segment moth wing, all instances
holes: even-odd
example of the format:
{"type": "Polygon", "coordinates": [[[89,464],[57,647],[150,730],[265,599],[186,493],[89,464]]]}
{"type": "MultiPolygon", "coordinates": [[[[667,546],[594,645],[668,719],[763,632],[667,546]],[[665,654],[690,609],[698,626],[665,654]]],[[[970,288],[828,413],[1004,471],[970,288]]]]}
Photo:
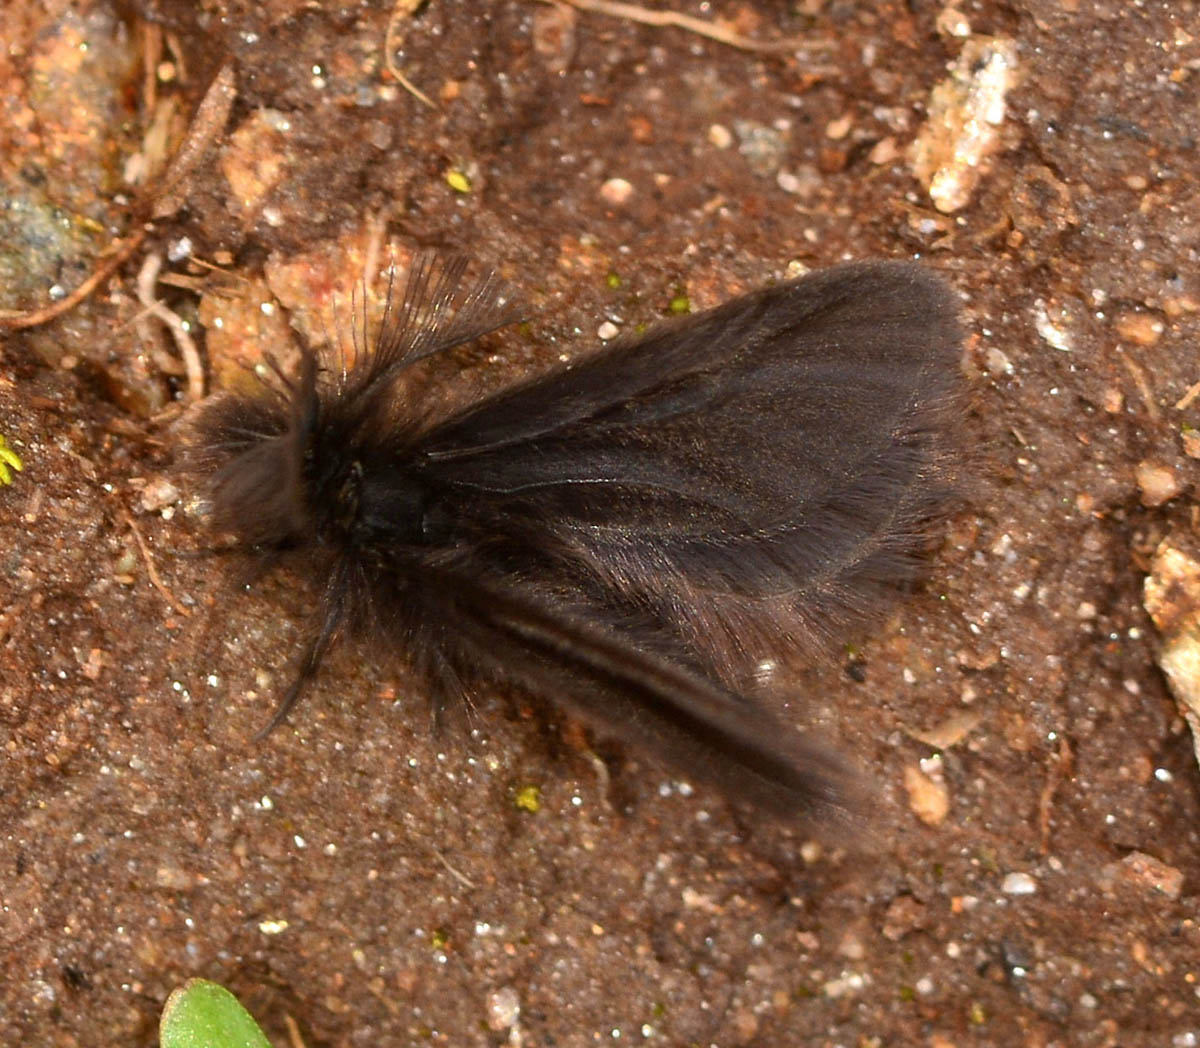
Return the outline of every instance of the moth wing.
{"type": "Polygon", "coordinates": [[[469,575],[432,568],[423,574],[427,616],[456,626],[437,651],[437,659],[451,667],[450,681],[508,679],[535,695],[553,696],[557,704],[603,732],[637,742],[686,775],[712,783],[740,802],[754,804],[784,816],[831,817],[842,822],[856,812],[856,778],[845,762],[819,740],[783,728],[769,713],[691,669],[635,646],[612,629],[538,598],[529,589],[506,580],[482,581],[469,575]]]}
{"type": "Polygon", "coordinates": [[[584,604],[650,609],[652,618],[688,635],[681,651],[714,632],[724,635],[709,646],[719,654],[763,617],[799,616],[799,634],[830,632],[872,600],[873,589],[907,577],[923,540],[922,524],[944,505],[947,483],[945,437],[959,382],[959,305],[946,283],[922,267],[898,261],[849,264],[758,292],[628,343],[608,347],[577,364],[501,393],[426,434],[419,457],[434,493],[430,520],[435,527],[483,539],[500,571],[534,564],[541,577],[555,577],[584,604]]]}

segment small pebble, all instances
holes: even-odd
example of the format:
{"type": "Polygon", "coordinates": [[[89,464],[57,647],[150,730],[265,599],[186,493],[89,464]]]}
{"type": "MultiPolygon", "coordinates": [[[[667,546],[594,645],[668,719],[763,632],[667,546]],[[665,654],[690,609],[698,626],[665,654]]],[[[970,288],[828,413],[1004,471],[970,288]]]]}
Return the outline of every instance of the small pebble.
{"type": "Polygon", "coordinates": [[[520,1014],[520,1000],[516,990],[510,987],[503,987],[488,994],[486,999],[487,1023],[490,1029],[497,1032],[512,1028],[518,1021],[520,1014]]]}
{"type": "Polygon", "coordinates": [[[860,960],[866,955],[866,949],[861,939],[855,931],[847,928],[837,946],[837,954],[850,960],[860,960]]]}
{"type": "Polygon", "coordinates": [[[894,136],[887,136],[874,145],[869,154],[870,161],[876,165],[887,165],[899,159],[901,153],[894,136]]]}
{"type": "Polygon", "coordinates": [[[1114,320],[1114,325],[1121,338],[1140,346],[1151,346],[1158,342],[1164,330],[1164,324],[1158,317],[1147,313],[1122,313],[1114,320]]]}
{"type": "Polygon", "coordinates": [[[949,811],[950,803],[949,791],[942,777],[932,778],[917,767],[908,766],[904,772],[904,783],[908,796],[910,809],[925,824],[931,826],[939,825],[946,817],[949,811]]]}
{"type": "Polygon", "coordinates": [[[986,368],[991,375],[1010,375],[1014,374],[1014,368],[1008,356],[999,348],[991,347],[986,351],[986,368]]]}
{"type": "Polygon", "coordinates": [[[734,131],[739,141],[739,151],[746,159],[752,171],[760,176],[768,176],[776,174],[787,154],[787,144],[785,135],[775,128],[751,120],[737,120],[734,125],[734,131]]]}
{"type": "Polygon", "coordinates": [[[180,498],[180,492],[177,486],[167,479],[162,477],[151,479],[142,490],[141,499],[142,508],[147,512],[156,512],[174,504],[180,498]]]}
{"type": "Polygon", "coordinates": [[[1181,493],[1182,487],[1174,469],[1166,465],[1149,460],[1144,460],[1135,467],[1135,478],[1141,493],[1141,501],[1143,505],[1152,507],[1164,504],[1181,493]]]}
{"type": "Polygon", "coordinates": [[[1030,895],[1036,893],[1038,887],[1037,882],[1030,874],[1019,872],[1006,874],[1002,882],[1001,889],[1004,894],[1013,895],[1030,895]]]}
{"type": "Polygon", "coordinates": [[[885,938],[892,942],[897,942],[913,931],[923,928],[927,921],[925,907],[910,895],[899,895],[889,906],[885,914],[881,930],[885,938]]]}
{"type": "Polygon", "coordinates": [[[708,139],[711,144],[718,149],[724,150],[729,149],[733,142],[733,137],[732,133],[728,128],[721,124],[712,124],[708,130],[708,139]]]}
{"type": "Polygon", "coordinates": [[[633,194],[633,185],[623,178],[610,178],[600,188],[600,195],[603,201],[612,206],[620,206],[627,202],[633,194]]]}
{"type": "Polygon", "coordinates": [[[1037,332],[1050,346],[1059,351],[1068,352],[1073,348],[1070,334],[1064,323],[1065,317],[1061,310],[1048,305],[1045,301],[1039,298],[1035,303],[1034,316],[1034,325],[1037,332]]]}
{"type": "Polygon", "coordinates": [[[826,137],[832,140],[837,141],[845,138],[851,129],[852,125],[852,119],[848,114],[829,122],[826,127],[825,131],[826,137]]]}
{"type": "Polygon", "coordinates": [[[965,39],[971,35],[971,26],[966,17],[951,4],[945,7],[938,15],[936,19],[936,27],[938,32],[943,35],[954,38],[965,39]]]}
{"type": "Polygon", "coordinates": [[[1193,429],[1185,429],[1181,435],[1181,443],[1184,454],[1193,459],[1200,459],[1200,431],[1193,429]]]}
{"type": "Polygon", "coordinates": [[[797,194],[803,191],[803,184],[801,179],[793,173],[786,171],[780,171],[776,177],[776,181],[779,188],[788,193],[797,194]]]}
{"type": "Polygon", "coordinates": [[[1102,870],[1098,878],[1102,887],[1110,891],[1119,885],[1139,889],[1148,893],[1160,895],[1172,900],[1179,899],[1183,883],[1183,875],[1181,871],[1147,854],[1134,851],[1118,862],[1111,863],[1102,870]]]}

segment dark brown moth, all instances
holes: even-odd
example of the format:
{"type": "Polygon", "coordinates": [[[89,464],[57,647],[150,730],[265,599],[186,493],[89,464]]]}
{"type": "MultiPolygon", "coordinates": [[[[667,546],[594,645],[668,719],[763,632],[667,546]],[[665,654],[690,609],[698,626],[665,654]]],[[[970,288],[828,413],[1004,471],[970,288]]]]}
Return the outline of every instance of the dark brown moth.
{"type": "Polygon", "coordinates": [[[207,404],[198,423],[201,459],[210,474],[214,525],[269,562],[284,555],[315,583],[321,602],[293,679],[270,727],[285,718],[338,635],[348,632],[388,658],[407,657],[423,675],[436,709],[497,681],[546,700],[742,801],[785,815],[836,813],[845,805],[849,780],[840,756],[780,721],[749,696],[750,669],[761,659],[809,653],[828,644],[918,569],[931,524],[947,507],[961,339],[957,296],[930,270],[904,261],[852,263],[772,286],[589,355],[439,417],[404,396],[404,373],[421,361],[513,321],[507,287],[493,277],[470,281],[461,258],[423,257],[415,261],[376,338],[348,369],[324,370],[314,351],[303,347],[298,377],[270,382],[259,396],[225,395],[207,404]]]}

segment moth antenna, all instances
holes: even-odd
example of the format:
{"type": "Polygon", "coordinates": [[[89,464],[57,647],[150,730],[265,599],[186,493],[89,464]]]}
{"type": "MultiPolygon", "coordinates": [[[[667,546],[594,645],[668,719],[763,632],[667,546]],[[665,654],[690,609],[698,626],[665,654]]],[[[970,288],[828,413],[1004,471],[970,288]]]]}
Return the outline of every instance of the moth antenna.
{"type": "MultiPolygon", "coordinates": [[[[361,326],[358,334],[354,340],[355,361],[360,360],[368,353],[371,342],[369,313],[368,309],[369,299],[369,287],[365,272],[361,284],[362,297],[360,307],[357,313],[361,326]]],[[[347,375],[343,366],[343,384],[347,375]]]]}
{"type": "Polygon", "coordinates": [[[395,285],[397,273],[394,257],[389,261],[388,278],[383,310],[375,341],[375,353],[377,357],[384,345],[386,333],[392,329],[395,322],[394,318],[395,306],[395,285]]]}
{"type": "Polygon", "coordinates": [[[453,256],[445,260],[436,255],[422,254],[414,261],[417,268],[416,280],[410,279],[406,287],[400,318],[406,344],[402,352],[405,362],[418,359],[428,354],[428,347],[438,333],[437,320],[451,308],[454,292],[466,271],[467,262],[464,256],[453,256]]]}
{"type": "Polygon", "coordinates": [[[287,391],[283,391],[277,386],[266,380],[262,374],[257,370],[257,366],[246,361],[240,360],[236,362],[238,367],[248,375],[265,391],[275,400],[285,405],[289,400],[287,391]]]}
{"type": "Polygon", "coordinates": [[[473,284],[465,280],[469,263],[465,256],[444,256],[438,253],[422,252],[415,256],[410,264],[398,306],[394,290],[395,271],[390,275],[388,302],[367,373],[367,384],[441,351],[465,343],[518,320],[523,313],[509,287],[497,274],[490,272],[473,284]]]}
{"type": "Polygon", "coordinates": [[[333,329],[329,328],[329,321],[322,310],[321,315],[321,327],[326,347],[337,355],[341,383],[344,387],[347,370],[345,348],[340,333],[343,329],[339,314],[339,302],[335,294],[331,298],[331,308],[333,329]]]}
{"type": "Polygon", "coordinates": [[[429,300],[429,286],[437,261],[436,257],[427,253],[415,255],[411,263],[404,288],[404,296],[401,302],[395,330],[396,335],[401,336],[408,340],[420,337],[420,315],[423,303],[429,300]]]}
{"type": "Polygon", "coordinates": [[[264,353],[263,359],[266,364],[274,374],[288,395],[294,396],[296,392],[296,385],[292,379],[287,375],[275,354],[269,351],[264,353]]]}
{"type": "MultiPolygon", "coordinates": [[[[347,355],[344,337],[345,328],[341,316],[340,306],[335,298],[333,305],[333,322],[335,337],[331,340],[327,334],[328,345],[336,348],[339,389],[345,389],[348,372],[347,355]]],[[[357,325],[356,288],[352,287],[351,292],[350,319],[349,329],[351,350],[354,361],[361,358],[360,336],[357,325]]]]}
{"type": "Polygon", "coordinates": [[[506,282],[494,272],[489,272],[483,279],[472,287],[457,305],[447,330],[443,334],[443,338],[451,340],[456,344],[477,338],[498,326],[514,322],[520,318],[522,312],[506,282]],[[502,323],[497,324],[497,318],[502,318],[502,323]]]}

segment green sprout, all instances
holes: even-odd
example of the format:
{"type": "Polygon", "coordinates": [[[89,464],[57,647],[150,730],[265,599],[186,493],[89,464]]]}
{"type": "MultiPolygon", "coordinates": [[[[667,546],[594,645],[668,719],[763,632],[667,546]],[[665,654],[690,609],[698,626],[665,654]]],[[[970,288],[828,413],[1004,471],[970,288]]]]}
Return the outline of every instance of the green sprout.
{"type": "Polygon", "coordinates": [[[515,804],[518,809],[535,815],[541,810],[542,801],[539,787],[535,785],[527,785],[517,789],[515,797],[515,804]]]}
{"type": "Polygon", "coordinates": [[[472,188],[470,180],[466,174],[460,170],[452,168],[445,173],[445,179],[448,185],[456,192],[463,194],[470,193],[472,188]]]}
{"type": "Polygon", "coordinates": [[[14,450],[9,447],[4,437],[0,434],[0,485],[10,485],[13,481],[13,471],[21,472],[23,468],[22,460],[14,450]]]}
{"type": "Polygon", "coordinates": [[[161,1017],[159,1037],[161,1048],[271,1048],[270,1043],[250,1015],[232,993],[215,983],[200,979],[192,979],[184,986],[173,991],[166,1003],[161,1017]]]}

